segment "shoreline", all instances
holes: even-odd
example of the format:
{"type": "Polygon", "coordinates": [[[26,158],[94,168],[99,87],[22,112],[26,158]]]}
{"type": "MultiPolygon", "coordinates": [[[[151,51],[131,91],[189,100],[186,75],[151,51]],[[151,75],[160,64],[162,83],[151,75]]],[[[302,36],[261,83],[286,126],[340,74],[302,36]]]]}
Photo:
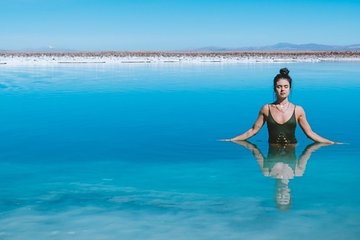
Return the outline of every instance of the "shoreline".
{"type": "Polygon", "coordinates": [[[279,63],[324,62],[345,62],[360,61],[360,51],[346,52],[334,51],[328,52],[319,51],[293,52],[206,52],[116,52],[112,51],[90,52],[20,52],[0,51],[0,65],[7,65],[11,66],[24,65],[42,65],[65,64],[136,64],[179,63],[203,64],[210,63],[218,64],[225,63],[279,63]]]}

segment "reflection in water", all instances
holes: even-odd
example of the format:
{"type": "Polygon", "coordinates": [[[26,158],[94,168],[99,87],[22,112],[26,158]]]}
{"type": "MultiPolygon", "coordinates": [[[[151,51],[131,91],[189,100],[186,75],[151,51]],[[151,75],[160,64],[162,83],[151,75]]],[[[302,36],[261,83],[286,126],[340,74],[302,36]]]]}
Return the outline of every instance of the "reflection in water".
{"type": "Polygon", "coordinates": [[[299,158],[296,157],[296,145],[291,144],[287,145],[269,144],[268,153],[267,157],[265,157],[257,146],[247,141],[237,141],[236,143],[251,151],[258,163],[264,176],[271,177],[276,179],[276,189],[275,198],[278,209],[288,209],[291,203],[291,194],[289,186],[289,180],[303,175],[305,171],[306,165],[312,153],[320,148],[320,147],[330,145],[323,143],[314,143],[307,146],[303,151],[299,158]]]}

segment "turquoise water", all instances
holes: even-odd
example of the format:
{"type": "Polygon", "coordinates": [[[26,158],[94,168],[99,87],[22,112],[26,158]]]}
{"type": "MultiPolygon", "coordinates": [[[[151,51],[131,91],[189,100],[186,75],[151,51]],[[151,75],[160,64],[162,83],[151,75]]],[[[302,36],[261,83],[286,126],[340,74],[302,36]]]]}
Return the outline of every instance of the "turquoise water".
{"type": "Polygon", "coordinates": [[[283,64],[133,65],[79,65],[43,67],[22,67],[0,66],[0,239],[357,239],[360,234],[360,178],[359,173],[360,133],[358,129],[360,115],[357,105],[360,99],[360,63],[293,63],[283,64]],[[245,146],[216,140],[233,136],[251,127],[262,104],[273,101],[272,79],[281,66],[290,68],[294,81],[291,100],[305,108],[310,125],[319,134],[333,140],[348,143],[343,145],[322,146],[314,145],[298,128],[297,137],[299,142],[295,149],[268,149],[266,127],[245,146]]]}

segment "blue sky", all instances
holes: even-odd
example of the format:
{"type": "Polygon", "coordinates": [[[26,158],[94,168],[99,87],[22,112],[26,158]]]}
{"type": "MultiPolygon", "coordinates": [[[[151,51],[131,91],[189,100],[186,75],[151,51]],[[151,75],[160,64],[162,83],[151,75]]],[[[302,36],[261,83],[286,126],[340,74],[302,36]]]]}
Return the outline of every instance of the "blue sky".
{"type": "Polygon", "coordinates": [[[43,49],[49,46],[60,49],[87,50],[184,50],[212,46],[232,48],[237,47],[271,45],[279,42],[304,43],[315,43],[337,45],[360,44],[360,0],[348,1],[317,0],[287,1],[267,1],[255,0],[251,1],[211,0],[147,0],[33,0],[0,0],[0,49],[5,50],[43,49]]]}

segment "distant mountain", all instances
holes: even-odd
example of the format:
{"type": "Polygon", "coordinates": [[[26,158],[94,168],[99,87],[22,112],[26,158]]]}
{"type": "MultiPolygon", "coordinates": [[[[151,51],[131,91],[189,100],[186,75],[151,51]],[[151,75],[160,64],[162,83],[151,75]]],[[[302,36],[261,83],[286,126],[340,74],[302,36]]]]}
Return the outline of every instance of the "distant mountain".
{"type": "Polygon", "coordinates": [[[213,46],[208,46],[210,47],[206,47],[195,49],[193,50],[201,52],[204,51],[230,51],[233,49],[219,47],[213,46]]]}
{"type": "Polygon", "coordinates": [[[265,46],[257,47],[249,47],[231,48],[211,47],[207,47],[196,49],[194,50],[197,51],[360,51],[360,44],[346,45],[326,45],[313,43],[303,44],[281,43],[277,43],[277,44],[265,46]]]}
{"type": "MultiPolygon", "coordinates": [[[[181,52],[185,51],[206,52],[215,52],[238,51],[298,51],[360,51],[360,44],[344,45],[327,45],[314,43],[300,44],[287,43],[283,42],[284,43],[278,43],[273,45],[269,45],[257,47],[250,46],[250,47],[227,48],[223,47],[211,46],[201,48],[193,49],[189,49],[175,50],[181,52]]],[[[15,50],[10,50],[0,49],[0,52],[44,52],[48,53],[55,52],[53,53],[64,52],[79,52],[79,50],[73,49],[57,48],[50,46],[46,47],[40,48],[27,48],[15,50]]],[[[92,52],[97,52],[97,50],[92,52]]],[[[88,50],[90,52],[92,51],[88,50]]]]}

